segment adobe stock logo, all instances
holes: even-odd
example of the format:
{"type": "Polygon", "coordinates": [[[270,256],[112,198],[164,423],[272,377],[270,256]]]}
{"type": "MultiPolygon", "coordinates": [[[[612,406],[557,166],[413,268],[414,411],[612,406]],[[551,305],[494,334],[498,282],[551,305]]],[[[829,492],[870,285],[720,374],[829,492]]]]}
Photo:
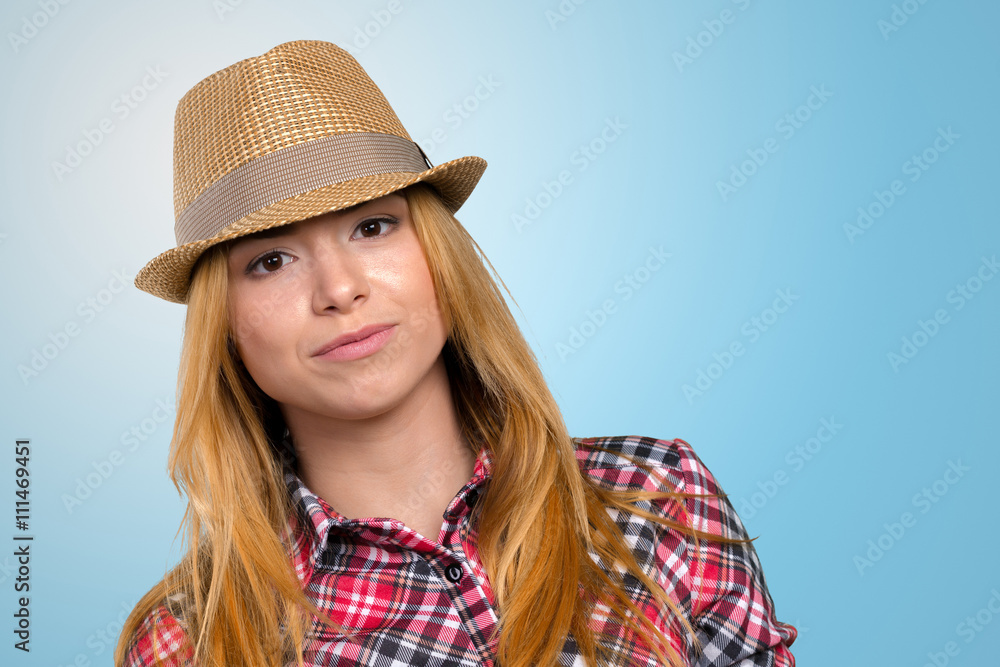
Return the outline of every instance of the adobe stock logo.
{"type": "MultiPolygon", "coordinates": [[[[700,397],[714,385],[734,364],[736,359],[744,355],[749,347],[740,339],[735,339],[719,352],[713,353],[713,361],[703,368],[698,367],[694,384],[687,383],[682,385],[681,389],[690,406],[696,397],[700,397]]],[[[790,288],[775,290],[776,297],[770,307],[766,307],[758,314],[743,323],[740,328],[741,334],[746,337],[748,343],[754,343],[781,318],[801,296],[793,293],[790,288]]]]}
{"type": "MultiPolygon", "coordinates": [[[[460,101],[455,103],[441,114],[441,119],[453,130],[458,130],[480,107],[482,103],[489,99],[502,84],[491,74],[486,76],[479,76],[474,89],[460,101]]],[[[445,127],[439,126],[427,133],[428,137],[418,142],[428,157],[433,159],[436,149],[448,139],[448,133],[445,127]]]]}
{"type": "Polygon", "coordinates": [[[164,425],[170,427],[176,409],[172,398],[165,399],[155,399],[154,408],[143,418],[121,434],[119,441],[123,447],[112,449],[106,457],[91,462],[91,469],[81,476],[75,479],[76,485],[71,493],[63,493],[61,499],[67,512],[71,514],[89,498],[121,467],[125,464],[130,454],[134,452],[164,425]]]}
{"type": "Polygon", "coordinates": [[[893,4],[891,13],[888,19],[880,19],[876,24],[885,41],[889,40],[891,34],[899,31],[901,27],[905,25],[911,16],[915,15],[928,0],[905,0],[900,4],[893,4]]]}
{"type": "MultiPolygon", "coordinates": [[[[970,644],[978,636],[985,631],[995,617],[1000,616],[1000,590],[994,587],[990,592],[990,597],[976,612],[968,614],[955,628],[955,634],[963,640],[965,644],[970,644]]],[[[922,667],[945,667],[951,662],[951,658],[957,657],[961,652],[961,647],[957,641],[947,641],[940,651],[927,652],[927,661],[922,667]]]]}
{"type": "Polygon", "coordinates": [[[33,13],[31,17],[23,16],[19,32],[8,32],[8,40],[15,54],[31,40],[59,14],[63,6],[68,5],[71,0],[39,0],[36,5],[42,10],[33,13]]]}
{"type": "MultiPolygon", "coordinates": [[[[873,198],[866,205],[857,207],[857,217],[854,223],[843,223],[843,229],[847,239],[851,244],[855,244],[855,238],[864,234],[901,198],[908,192],[906,184],[900,179],[894,179],[885,190],[874,189],[873,198]]],[[[909,177],[910,183],[915,183],[939,160],[940,156],[951,148],[961,136],[953,131],[951,125],[937,128],[937,136],[919,153],[915,153],[900,166],[902,174],[909,177]]]]}
{"type": "Polygon", "coordinates": [[[353,41],[344,46],[355,58],[376,39],[380,36],[383,32],[404,9],[401,0],[390,0],[383,9],[369,11],[372,18],[362,26],[355,27],[353,41]]]}
{"type": "MultiPolygon", "coordinates": [[[[738,15],[732,9],[724,9],[719,12],[718,17],[702,21],[703,30],[688,36],[684,50],[675,50],[672,55],[672,59],[679,73],[683,74],[684,68],[692,64],[705,53],[706,49],[710,48],[726,32],[726,26],[731,25],[736,21],[738,15]]],[[[741,11],[745,11],[751,6],[751,0],[731,0],[741,11]]]]}
{"type": "Polygon", "coordinates": [[[243,0],[214,0],[213,7],[219,20],[224,22],[226,14],[234,12],[243,2],[243,0]]]}
{"type": "Polygon", "coordinates": [[[578,6],[584,4],[587,0],[561,0],[555,11],[551,9],[545,11],[544,16],[548,23],[552,31],[555,31],[560,24],[565,22],[575,13],[578,6]]]}
{"type": "MultiPolygon", "coordinates": [[[[570,327],[568,339],[564,342],[560,341],[556,343],[555,347],[561,361],[565,362],[569,356],[573,355],[583,347],[607,322],[609,318],[617,312],[619,305],[615,298],[606,298],[597,310],[586,310],[586,319],[574,326],[570,327]]],[[[643,263],[621,277],[614,285],[614,293],[623,295],[622,301],[628,301],[651,280],[652,276],[664,266],[667,260],[672,257],[672,253],[665,252],[662,245],[658,247],[649,246],[647,255],[643,263]]]]}
{"type": "Polygon", "coordinates": [[[716,188],[721,200],[725,203],[755,175],[769,161],[771,156],[779,151],[782,139],[788,143],[805,125],[834,95],[825,84],[811,86],[808,95],[802,103],[776,120],[774,128],[781,138],[771,137],[764,140],[759,147],[746,148],[747,159],[731,164],[728,180],[716,180],[716,188]]]}
{"type": "MultiPolygon", "coordinates": [[[[951,316],[945,308],[938,308],[928,320],[918,319],[916,323],[918,328],[910,335],[901,337],[901,345],[898,351],[887,352],[887,360],[894,373],[898,373],[901,366],[908,364],[937,336],[943,326],[951,322],[951,316]]],[[[1000,266],[995,254],[990,258],[983,256],[976,272],[964,281],[956,284],[954,288],[947,293],[946,298],[947,303],[954,304],[953,311],[958,312],[966,306],[1000,270],[1000,266]]]]}
{"type": "MultiPolygon", "coordinates": [[[[118,126],[110,114],[98,122],[96,127],[81,130],[82,138],[74,144],[66,145],[64,161],[53,160],[51,164],[53,173],[59,182],[79,167],[83,162],[118,126]]],[[[110,106],[110,111],[120,122],[125,120],[162,82],[169,74],[159,66],[147,66],[141,80],[133,87],[116,98],[110,106]]]]}
{"type": "MultiPolygon", "coordinates": [[[[871,568],[879,561],[905,536],[906,532],[917,524],[918,516],[908,511],[901,513],[897,522],[883,523],[884,532],[867,542],[867,550],[861,555],[855,555],[853,561],[859,575],[863,577],[866,570],[871,568]]],[[[965,465],[959,460],[949,460],[941,477],[923,488],[911,498],[911,504],[923,514],[928,513],[968,472],[972,471],[972,467],[965,465]]]]}
{"type": "Polygon", "coordinates": [[[43,342],[30,350],[30,357],[27,363],[18,364],[16,370],[25,387],[49,367],[83,330],[111,305],[118,295],[132,286],[134,277],[129,275],[126,269],[111,271],[112,276],[106,285],[77,305],[76,312],[80,319],[70,318],[54,331],[51,331],[43,342]]]}
{"type": "Polygon", "coordinates": [[[838,421],[834,415],[828,418],[821,418],[814,436],[807,439],[787,452],[784,459],[790,470],[780,468],[762,482],[757,482],[758,490],[753,492],[747,497],[741,497],[739,503],[739,515],[745,520],[751,519],[779,493],[780,489],[789,483],[794,475],[799,472],[811,461],[817,457],[826,445],[833,441],[844,425],[838,421]]]}
{"type": "MultiPolygon", "coordinates": [[[[524,227],[532,225],[565,191],[570,184],[574,183],[574,175],[567,169],[562,169],[554,180],[541,182],[542,189],[533,196],[525,198],[525,205],[521,213],[512,213],[510,219],[518,233],[522,233],[524,227]]],[[[581,173],[587,170],[623,133],[629,126],[621,121],[619,116],[605,118],[604,127],[588,143],[579,145],[578,149],[570,157],[569,161],[581,173]]]]}

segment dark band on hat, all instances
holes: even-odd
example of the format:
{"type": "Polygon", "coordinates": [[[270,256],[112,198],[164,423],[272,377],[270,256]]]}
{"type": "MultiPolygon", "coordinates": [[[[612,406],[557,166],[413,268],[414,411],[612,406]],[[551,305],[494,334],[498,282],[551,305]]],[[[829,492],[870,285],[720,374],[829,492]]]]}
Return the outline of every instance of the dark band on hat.
{"type": "Polygon", "coordinates": [[[378,133],[356,132],[331,135],[303,142],[264,154],[230,171],[196,197],[178,217],[174,227],[178,245],[211,238],[236,221],[269,205],[322,187],[367,176],[401,172],[422,172],[432,166],[417,144],[400,136],[378,133]]]}

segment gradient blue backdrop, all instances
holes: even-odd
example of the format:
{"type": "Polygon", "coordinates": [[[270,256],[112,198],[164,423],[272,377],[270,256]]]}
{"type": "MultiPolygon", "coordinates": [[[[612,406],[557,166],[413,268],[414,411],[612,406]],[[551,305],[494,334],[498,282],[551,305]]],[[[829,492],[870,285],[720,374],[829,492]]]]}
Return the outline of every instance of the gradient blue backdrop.
{"type": "Polygon", "coordinates": [[[10,516],[2,555],[14,551],[14,438],[31,438],[31,653],[13,649],[14,558],[0,555],[0,664],[12,665],[108,665],[121,618],[179,554],[172,541],[184,506],[165,474],[183,309],[124,285],[147,260],[172,245],[172,119],[178,98],[207,74],[292,39],[321,38],[350,48],[436,163],[474,153],[490,162],[484,178],[459,214],[510,289],[514,311],[576,436],[637,434],[688,440],[718,477],[754,535],[779,616],[801,631],[793,650],[802,665],[995,664],[1000,634],[996,522],[998,322],[997,119],[1000,9],[994,3],[867,0],[822,3],[746,0],[650,2],[460,2],[372,1],[181,0],[170,2],[16,0],[0,9],[4,218],[0,222],[0,256],[10,285],[3,291],[0,512],[10,516]]]}

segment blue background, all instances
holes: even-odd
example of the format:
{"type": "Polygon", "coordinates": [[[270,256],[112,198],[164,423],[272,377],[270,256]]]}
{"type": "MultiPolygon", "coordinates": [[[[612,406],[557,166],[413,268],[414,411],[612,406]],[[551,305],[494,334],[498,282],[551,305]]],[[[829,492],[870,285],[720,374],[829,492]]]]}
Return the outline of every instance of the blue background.
{"type": "Polygon", "coordinates": [[[513,309],[576,436],[636,434],[688,440],[729,493],[756,542],[780,619],[799,627],[794,653],[803,666],[923,664],[996,665],[1000,621],[987,606],[1000,604],[996,520],[999,282],[991,265],[1000,251],[996,210],[999,5],[983,2],[854,1],[819,3],[739,1],[432,3],[400,0],[393,15],[386,1],[179,0],[172,3],[17,1],[0,9],[0,61],[3,218],[0,222],[0,254],[9,286],[3,291],[2,438],[0,505],[13,515],[14,438],[31,438],[32,652],[13,650],[13,558],[0,556],[0,663],[14,665],[108,665],[123,615],[179,555],[174,537],[184,506],[164,471],[173,415],[158,405],[172,403],[184,309],[119,282],[174,242],[171,173],[173,112],[181,95],[208,74],[294,38],[326,39],[351,49],[435,164],[471,153],[490,162],[484,178],[459,214],[511,291],[513,309]],[[89,141],[92,149],[66,172],[67,151],[89,141]],[[852,233],[862,207],[873,217],[852,233]],[[654,262],[651,247],[670,256],[654,262]]]}

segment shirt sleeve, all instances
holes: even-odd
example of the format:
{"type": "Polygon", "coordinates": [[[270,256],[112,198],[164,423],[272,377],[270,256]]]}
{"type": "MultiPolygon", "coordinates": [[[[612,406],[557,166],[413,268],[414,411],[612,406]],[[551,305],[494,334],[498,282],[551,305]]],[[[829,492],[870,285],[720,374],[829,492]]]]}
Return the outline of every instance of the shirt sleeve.
{"type": "MultiPolygon", "coordinates": [[[[752,543],[723,543],[704,539],[692,542],[692,623],[703,650],[690,656],[694,667],[794,667],[795,661],[789,648],[797,636],[797,631],[792,625],[778,621],[759,560],[752,543]]],[[[732,538],[747,539],[748,534],[728,498],[706,497],[686,499],[686,507],[695,529],[732,538]]],[[[721,487],[687,442],[678,439],[673,442],[679,453],[685,493],[704,494],[723,494],[721,487]]]]}
{"type": "Polygon", "coordinates": [[[123,664],[118,667],[188,667],[193,664],[193,650],[185,632],[179,622],[169,611],[165,605],[160,605],[144,619],[131,643],[123,664]]]}

